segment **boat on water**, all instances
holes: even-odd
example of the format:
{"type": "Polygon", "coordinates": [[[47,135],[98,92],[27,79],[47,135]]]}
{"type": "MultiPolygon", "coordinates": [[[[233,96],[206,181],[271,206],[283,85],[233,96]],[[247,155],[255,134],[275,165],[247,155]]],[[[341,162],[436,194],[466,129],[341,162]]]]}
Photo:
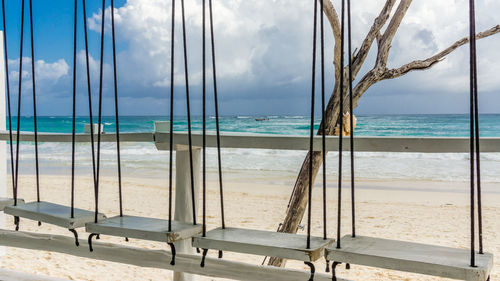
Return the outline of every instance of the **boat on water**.
{"type": "Polygon", "coordinates": [[[270,119],[268,118],[255,118],[255,121],[267,121],[270,119]]]}

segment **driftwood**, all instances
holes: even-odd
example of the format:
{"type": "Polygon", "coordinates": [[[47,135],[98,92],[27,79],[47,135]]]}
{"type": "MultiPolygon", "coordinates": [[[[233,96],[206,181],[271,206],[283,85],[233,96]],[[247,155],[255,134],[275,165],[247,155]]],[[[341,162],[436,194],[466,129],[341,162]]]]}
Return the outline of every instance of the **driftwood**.
{"type": "MultiPolygon", "coordinates": [[[[387,63],[392,42],[401,23],[413,0],[401,0],[397,6],[396,10],[391,18],[391,13],[397,1],[393,0],[387,0],[371,27],[361,45],[355,53],[351,54],[352,62],[353,79],[355,79],[365,61],[374,42],[376,42],[378,50],[375,64],[353,87],[353,106],[356,107],[363,94],[374,84],[384,80],[396,78],[416,70],[425,70],[430,68],[441,61],[450,53],[469,42],[469,37],[462,38],[440,52],[428,58],[411,62],[397,68],[389,69],[387,63]],[[388,24],[384,31],[381,29],[388,24]]],[[[324,125],[327,135],[333,135],[341,113],[348,112],[348,67],[344,65],[344,87],[341,91],[345,106],[341,111],[339,107],[340,87],[340,73],[339,69],[341,54],[340,46],[341,28],[339,17],[331,1],[324,1],[324,12],[331,26],[335,40],[334,49],[335,85],[326,109],[326,120],[322,121],[318,134],[320,134],[324,125]]],[[[307,154],[297,178],[287,211],[286,216],[278,231],[292,233],[296,233],[305,213],[308,199],[309,161],[313,160],[313,182],[322,164],[322,154],[320,150],[307,154]]],[[[485,38],[500,32],[500,24],[477,34],[476,39],[485,38]]],[[[284,260],[272,258],[268,261],[270,265],[280,266],[284,265],[284,260]]]]}

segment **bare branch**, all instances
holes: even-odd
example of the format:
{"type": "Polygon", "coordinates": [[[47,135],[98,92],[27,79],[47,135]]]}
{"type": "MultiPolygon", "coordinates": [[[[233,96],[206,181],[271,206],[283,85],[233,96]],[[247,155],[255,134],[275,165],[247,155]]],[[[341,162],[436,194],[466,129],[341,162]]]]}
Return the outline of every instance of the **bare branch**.
{"type": "MultiPolygon", "coordinates": [[[[334,37],[334,53],[333,58],[334,70],[336,80],[338,80],[340,76],[339,69],[341,54],[341,47],[340,43],[341,39],[341,27],[339,18],[334,6],[332,2],[329,0],[324,2],[323,11],[327,18],[330,23],[333,33],[334,37]]],[[[322,0],[317,0],[320,1],[322,0]]]]}
{"type": "Polygon", "coordinates": [[[368,54],[373,42],[376,38],[382,28],[385,24],[389,18],[392,9],[396,2],[396,0],[387,0],[384,6],[379,15],[375,20],[359,49],[359,51],[355,56],[352,62],[353,76],[354,78],[361,68],[368,54]]]}
{"type": "Polygon", "coordinates": [[[377,55],[376,68],[382,69],[386,67],[390,48],[394,37],[405,15],[408,10],[412,0],[401,0],[401,1],[397,9],[380,40],[378,53],[377,55]]]}
{"type": "MultiPolygon", "coordinates": [[[[398,68],[392,69],[387,71],[382,75],[381,80],[387,79],[391,79],[399,77],[411,71],[418,70],[423,70],[431,68],[435,64],[439,62],[456,49],[468,43],[469,41],[469,37],[464,37],[451,45],[447,48],[440,52],[426,59],[422,60],[417,60],[404,65],[398,68]]],[[[493,27],[476,35],[476,38],[479,39],[485,38],[495,34],[500,33],[500,24],[493,27]]]]}

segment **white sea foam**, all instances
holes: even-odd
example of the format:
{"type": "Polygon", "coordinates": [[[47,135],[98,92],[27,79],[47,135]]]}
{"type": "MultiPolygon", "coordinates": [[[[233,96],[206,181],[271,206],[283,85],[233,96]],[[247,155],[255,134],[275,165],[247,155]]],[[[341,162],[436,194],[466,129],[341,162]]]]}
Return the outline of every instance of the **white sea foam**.
{"type": "MultiPolygon", "coordinates": [[[[378,179],[460,181],[469,181],[469,155],[465,153],[399,153],[355,152],[356,177],[360,179],[378,179]]],[[[222,156],[223,170],[228,171],[241,171],[245,170],[282,172],[294,174],[299,171],[306,152],[302,151],[268,150],[256,149],[222,149],[222,156]]],[[[122,163],[123,167],[129,174],[138,175],[163,177],[168,168],[168,151],[157,151],[153,143],[124,143],[121,148],[122,163]]],[[[40,143],[39,148],[41,168],[47,172],[67,172],[71,165],[71,143],[40,143]]],[[[482,153],[482,180],[486,182],[500,182],[500,153],[482,153]]],[[[116,145],[112,143],[103,143],[101,149],[101,156],[102,166],[104,170],[114,171],[116,166],[116,145]]],[[[22,172],[32,172],[34,168],[34,146],[30,144],[22,144],[20,151],[20,168],[22,172]]],[[[88,169],[92,164],[89,144],[76,144],[76,162],[79,169],[90,173],[88,169]]],[[[337,175],[338,152],[330,152],[327,157],[327,174],[332,177],[337,175]]],[[[217,169],[217,154],[215,149],[209,148],[207,152],[207,167],[211,172],[217,169]]],[[[344,153],[344,177],[349,178],[349,153],[344,153]]]]}

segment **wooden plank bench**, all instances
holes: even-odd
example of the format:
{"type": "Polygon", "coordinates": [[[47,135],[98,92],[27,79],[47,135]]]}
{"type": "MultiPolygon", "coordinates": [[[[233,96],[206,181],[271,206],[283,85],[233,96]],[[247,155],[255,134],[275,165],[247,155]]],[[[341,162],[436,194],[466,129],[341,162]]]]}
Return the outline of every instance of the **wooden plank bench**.
{"type": "MultiPolygon", "coordinates": [[[[69,229],[73,229],[85,226],[85,223],[93,221],[95,216],[93,211],[84,210],[82,209],[74,208],[74,217],[71,219],[71,208],[67,206],[42,201],[40,202],[31,202],[16,206],[7,206],[4,210],[5,214],[7,214],[18,217],[46,223],[69,229]]],[[[102,214],[98,214],[100,219],[104,219],[106,217],[102,214]]]]}
{"type": "MultiPolygon", "coordinates": [[[[58,226],[67,229],[75,235],[75,242],[76,246],[79,246],[78,235],[75,229],[85,226],[85,223],[94,221],[95,213],[91,211],[75,208],[74,209],[74,216],[71,218],[71,207],[42,201],[40,202],[31,202],[15,206],[8,206],[4,208],[4,213],[16,217],[16,230],[19,230],[19,222],[18,218],[23,218],[58,226]]],[[[106,217],[102,214],[98,214],[98,218],[103,219],[106,217]]]]}
{"type": "Polygon", "coordinates": [[[330,239],[325,239],[318,237],[311,237],[311,244],[310,248],[306,248],[306,236],[279,232],[234,228],[217,228],[206,233],[206,237],[198,236],[194,237],[192,245],[198,248],[241,253],[290,259],[308,262],[312,262],[322,257],[324,253],[324,249],[334,241],[330,239]]]}
{"type": "Polygon", "coordinates": [[[369,237],[358,236],[354,238],[350,236],[344,236],[341,240],[341,248],[337,249],[334,244],[325,250],[325,258],[330,261],[347,263],[422,274],[461,280],[476,281],[484,281],[488,279],[493,263],[493,255],[487,253],[483,254],[476,254],[476,267],[470,267],[470,250],[431,245],[369,237]]]}
{"type": "MultiPolygon", "coordinates": [[[[14,199],[12,198],[8,198],[0,197],[0,211],[3,211],[6,206],[10,206],[14,205],[14,199]]],[[[18,198],[17,200],[17,204],[20,205],[25,203],[24,199],[18,198]]]]}
{"type": "Polygon", "coordinates": [[[176,249],[173,243],[190,238],[202,232],[202,226],[189,223],[174,221],[171,222],[171,230],[169,230],[169,220],[144,217],[132,216],[117,216],[108,219],[102,220],[96,223],[92,222],[86,224],[86,231],[91,234],[88,239],[89,247],[90,251],[93,252],[92,242],[92,238],[101,234],[106,235],[129,238],[133,238],[152,241],[165,242],[170,246],[172,254],[171,265],[175,264],[176,249]]]}

